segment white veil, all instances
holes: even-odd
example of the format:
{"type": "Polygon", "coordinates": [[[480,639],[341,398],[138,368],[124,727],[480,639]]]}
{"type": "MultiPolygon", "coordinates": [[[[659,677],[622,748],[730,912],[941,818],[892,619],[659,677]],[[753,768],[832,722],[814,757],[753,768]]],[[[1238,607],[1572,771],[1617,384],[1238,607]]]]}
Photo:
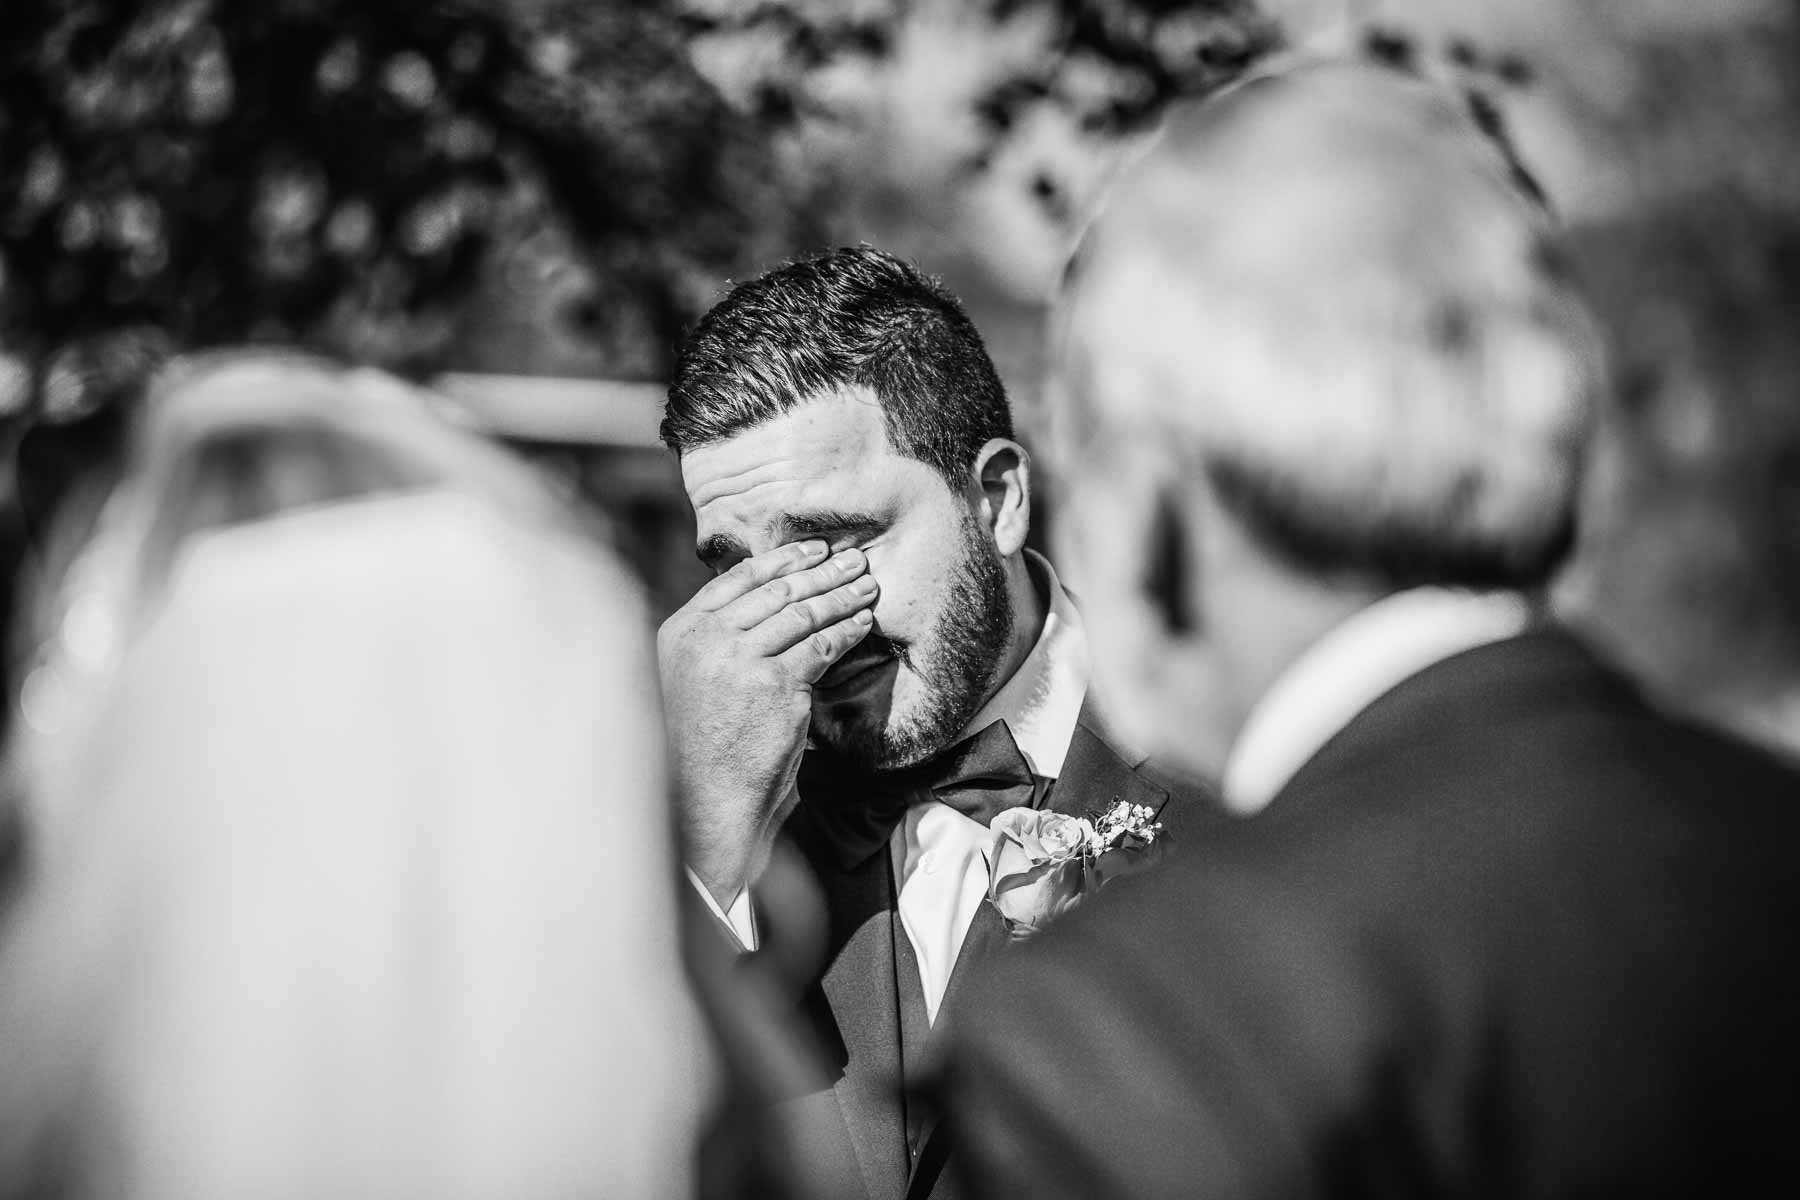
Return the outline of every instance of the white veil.
{"type": "MultiPolygon", "coordinates": [[[[649,625],[634,580],[600,554],[516,502],[531,490],[497,454],[455,446],[519,492],[511,498],[462,468],[410,471],[407,485],[182,534],[163,563],[144,565],[145,533],[170,497],[120,490],[132,507],[96,536],[65,605],[31,720],[18,722],[34,849],[0,960],[0,1170],[31,1168],[67,1193],[179,1198],[680,1196],[689,1190],[696,1130],[710,1099],[711,1063],[680,963],[672,840],[649,625]]],[[[137,479],[194,479],[174,464],[222,427],[205,421],[174,437],[175,408],[153,417],[137,479]]],[[[447,433],[417,411],[400,422],[399,453],[447,433]]]]}

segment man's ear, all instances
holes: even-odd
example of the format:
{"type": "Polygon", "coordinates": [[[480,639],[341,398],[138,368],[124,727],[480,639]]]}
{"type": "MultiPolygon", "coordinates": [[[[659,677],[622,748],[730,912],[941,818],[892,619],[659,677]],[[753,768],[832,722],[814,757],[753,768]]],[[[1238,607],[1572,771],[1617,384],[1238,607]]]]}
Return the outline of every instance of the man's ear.
{"type": "Polygon", "coordinates": [[[1169,485],[1156,490],[1149,522],[1138,534],[1144,540],[1142,591],[1159,621],[1171,637],[1191,636],[1199,626],[1195,608],[1197,567],[1187,512],[1169,485]]]}
{"type": "Polygon", "coordinates": [[[1132,621],[1141,631],[1174,641],[1195,636],[1203,626],[1200,610],[1199,486],[1168,469],[1158,470],[1162,456],[1154,449],[1128,456],[1107,456],[1083,465],[1078,498],[1065,484],[1056,499],[1081,509],[1053,522],[1059,574],[1079,594],[1090,585],[1113,607],[1129,606],[1132,621]]]}
{"type": "Polygon", "coordinates": [[[1000,553],[1006,557],[1014,556],[1024,548],[1029,531],[1031,498],[1029,453],[1019,444],[1009,439],[996,438],[987,442],[978,453],[971,471],[972,478],[981,491],[980,513],[983,524],[990,530],[1000,553]]]}

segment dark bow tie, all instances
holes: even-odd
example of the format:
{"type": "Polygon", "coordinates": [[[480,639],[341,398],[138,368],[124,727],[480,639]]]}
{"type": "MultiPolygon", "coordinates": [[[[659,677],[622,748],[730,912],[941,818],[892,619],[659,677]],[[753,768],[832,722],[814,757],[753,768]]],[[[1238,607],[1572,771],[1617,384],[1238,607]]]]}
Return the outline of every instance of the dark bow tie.
{"type": "Polygon", "coordinates": [[[814,811],[814,824],[833,847],[846,870],[860,864],[886,843],[908,807],[937,799],[985,826],[999,813],[1013,807],[1042,807],[1052,781],[1034,774],[1004,720],[996,720],[926,763],[894,772],[861,772],[825,750],[810,750],[801,766],[800,791],[814,811]]]}

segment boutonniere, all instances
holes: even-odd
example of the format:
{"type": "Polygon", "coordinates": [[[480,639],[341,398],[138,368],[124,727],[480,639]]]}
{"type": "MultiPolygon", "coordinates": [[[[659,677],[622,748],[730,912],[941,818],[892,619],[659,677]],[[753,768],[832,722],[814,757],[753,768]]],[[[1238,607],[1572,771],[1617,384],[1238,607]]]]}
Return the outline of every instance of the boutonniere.
{"type": "Polygon", "coordinates": [[[1013,940],[1022,939],[1040,931],[1051,921],[1110,880],[1146,864],[1163,828],[1150,808],[1120,800],[1106,810],[1084,817],[1020,807],[1000,812],[991,823],[988,900],[1000,913],[1013,940]]]}

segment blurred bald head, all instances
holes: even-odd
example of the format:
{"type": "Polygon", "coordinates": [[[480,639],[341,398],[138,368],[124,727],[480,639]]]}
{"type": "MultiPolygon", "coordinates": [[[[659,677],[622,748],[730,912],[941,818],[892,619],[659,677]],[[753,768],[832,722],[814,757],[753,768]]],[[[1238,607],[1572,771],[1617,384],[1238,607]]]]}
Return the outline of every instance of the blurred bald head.
{"type": "Polygon", "coordinates": [[[1249,711],[1292,661],[1351,613],[1393,591],[1423,585],[1529,589],[1545,583],[1568,551],[1596,371],[1590,319],[1559,271],[1545,210],[1512,157],[1479,126],[1461,96],[1383,67],[1316,63],[1258,77],[1171,116],[1162,137],[1120,177],[1080,252],[1058,317],[1063,338],[1049,462],[1059,501],[1053,526],[1064,571],[1086,598],[1096,693],[1121,736],[1195,774],[1216,775],[1249,711]]]}
{"type": "Polygon", "coordinates": [[[1308,65],[1257,78],[1172,118],[1161,140],[1123,176],[1081,250],[1063,315],[1068,406],[1061,414],[1063,442],[1096,463],[1107,446],[1140,462],[1146,450],[1202,472],[1218,502],[1265,546],[1308,570],[1355,573],[1394,587],[1425,583],[1529,587],[1543,583],[1570,546],[1577,475],[1595,385],[1590,321],[1560,274],[1546,215],[1507,152],[1479,128],[1459,95],[1387,68],[1341,63],[1308,65]]]}

